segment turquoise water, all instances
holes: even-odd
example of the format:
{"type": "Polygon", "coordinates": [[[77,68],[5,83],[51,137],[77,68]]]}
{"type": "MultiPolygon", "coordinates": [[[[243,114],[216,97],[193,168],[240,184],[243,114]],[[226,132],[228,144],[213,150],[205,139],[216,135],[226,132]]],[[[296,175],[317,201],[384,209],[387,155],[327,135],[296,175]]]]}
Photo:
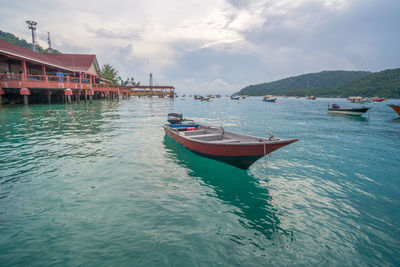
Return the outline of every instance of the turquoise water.
{"type": "Polygon", "coordinates": [[[314,101],[302,99],[281,99],[279,103],[263,103],[259,97],[236,101],[224,98],[205,103],[196,100],[135,98],[118,102],[98,101],[91,105],[54,105],[8,106],[0,110],[0,266],[28,265],[43,266],[55,265],[148,266],[262,266],[269,265],[308,266],[312,265],[361,266],[396,266],[400,261],[400,121],[392,121],[398,115],[383,103],[374,104],[369,119],[327,114],[327,104],[336,102],[345,104],[346,100],[318,99],[314,101]],[[190,153],[164,135],[161,125],[171,111],[182,112],[186,117],[234,131],[265,137],[267,131],[283,138],[297,137],[301,140],[267,156],[269,186],[263,158],[246,171],[190,153]],[[275,235],[272,217],[278,230],[275,235]]]}

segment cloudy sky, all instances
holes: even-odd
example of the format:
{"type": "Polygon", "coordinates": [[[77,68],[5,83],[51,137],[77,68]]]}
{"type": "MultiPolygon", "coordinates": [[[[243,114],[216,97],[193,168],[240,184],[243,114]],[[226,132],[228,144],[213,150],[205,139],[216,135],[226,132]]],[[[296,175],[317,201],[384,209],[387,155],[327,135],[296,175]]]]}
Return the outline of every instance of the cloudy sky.
{"type": "Polygon", "coordinates": [[[112,64],[123,78],[133,77],[143,84],[148,84],[148,75],[152,71],[155,84],[176,86],[178,93],[233,93],[250,84],[256,84],[307,73],[328,70],[357,70],[376,71],[400,67],[400,0],[173,0],[123,0],[105,1],[101,0],[61,1],[36,0],[32,1],[2,1],[0,12],[0,30],[12,33],[31,42],[30,32],[25,21],[34,19],[38,24],[37,34],[39,45],[47,48],[47,32],[51,32],[53,48],[65,53],[85,53],[96,54],[100,64],[112,64]]]}

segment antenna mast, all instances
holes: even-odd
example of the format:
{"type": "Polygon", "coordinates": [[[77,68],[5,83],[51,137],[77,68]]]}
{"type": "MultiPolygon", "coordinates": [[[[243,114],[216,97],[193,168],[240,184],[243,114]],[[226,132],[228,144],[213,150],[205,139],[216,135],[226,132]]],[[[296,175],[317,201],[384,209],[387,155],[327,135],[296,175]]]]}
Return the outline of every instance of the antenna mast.
{"type": "Polygon", "coordinates": [[[150,73],[149,82],[149,86],[152,87],[153,85],[153,77],[152,73],[150,73]]]}
{"type": "Polygon", "coordinates": [[[52,53],[51,41],[50,36],[50,32],[48,32],[48,47],[49,53],[52,53]]]}
{"type": "Polygon", "coordinates": [[[35,38],[35,34],[37,23],[38,22],[28,20],[28,21],[25,22],[28,24],[28,28],[31,29],[32,33],[32,49],[35,53],[36,51],[35,38]]]}

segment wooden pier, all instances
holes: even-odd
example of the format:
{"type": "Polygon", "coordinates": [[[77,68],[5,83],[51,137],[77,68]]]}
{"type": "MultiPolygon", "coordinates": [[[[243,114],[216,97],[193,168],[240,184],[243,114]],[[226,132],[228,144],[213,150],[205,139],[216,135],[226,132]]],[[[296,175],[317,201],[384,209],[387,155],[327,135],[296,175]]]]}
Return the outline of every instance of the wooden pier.
{"type": "Polygon", "coordinates": [[[152,96],[167,97],[174,98],[175,96],[175,88],[172,86],[152,86],[148,85],[150,86],[138,86],[128,87],[124,86],[123,88],[122,86],[119,88],[129,89],[132,96],[152,96]]]}
{"type": "Polygon", "coordinates": [[[77,54],[47,54],[37,53],[2,40],[0,40],[0,106],[5,98],[9,101],[22,102],[27,105],[30,101],[30,99],[40,103],[51,103],[52,101],[70,103],[73,101],[91,101],[95,98],[119,99],[119,97],[128,98],[132,95],[142,96],[146,95],[165,96],[174,97],[174,87],[170,86],[119,86],[101,76],[100,68],[95,55],[77,54]]]}

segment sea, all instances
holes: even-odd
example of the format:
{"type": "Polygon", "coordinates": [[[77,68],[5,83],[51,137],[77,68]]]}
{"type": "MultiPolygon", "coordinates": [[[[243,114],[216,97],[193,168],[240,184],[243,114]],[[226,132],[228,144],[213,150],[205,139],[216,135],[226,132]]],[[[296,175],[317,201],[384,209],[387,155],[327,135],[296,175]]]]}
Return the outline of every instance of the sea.
{"type": "Polygon", "coordinates": [[[387,103],[400,104],[400,100],[369,104],[371,110],[362,117],[328,114],[328,104],[351,105],[344,99],[315,99],[279,98],[277,103],[264,103],[261,97],[249,97],[236,101],[225,96],[202,102],[191,98],[134,98],[117,101],[96,100],[93,104],[70,104],[4,106],[0,110],[0,266],[400,266],[400,121],[387,103]],[[169,112],[181,112],[186,118],[228,130],[261,137],[268,137],[267,131],[281,138],[300,138],[297,142],[280,149],[254,163],[248,170],[242,170],[227,164],[193,154],[165,135],[162,127],[169,112]]]}

